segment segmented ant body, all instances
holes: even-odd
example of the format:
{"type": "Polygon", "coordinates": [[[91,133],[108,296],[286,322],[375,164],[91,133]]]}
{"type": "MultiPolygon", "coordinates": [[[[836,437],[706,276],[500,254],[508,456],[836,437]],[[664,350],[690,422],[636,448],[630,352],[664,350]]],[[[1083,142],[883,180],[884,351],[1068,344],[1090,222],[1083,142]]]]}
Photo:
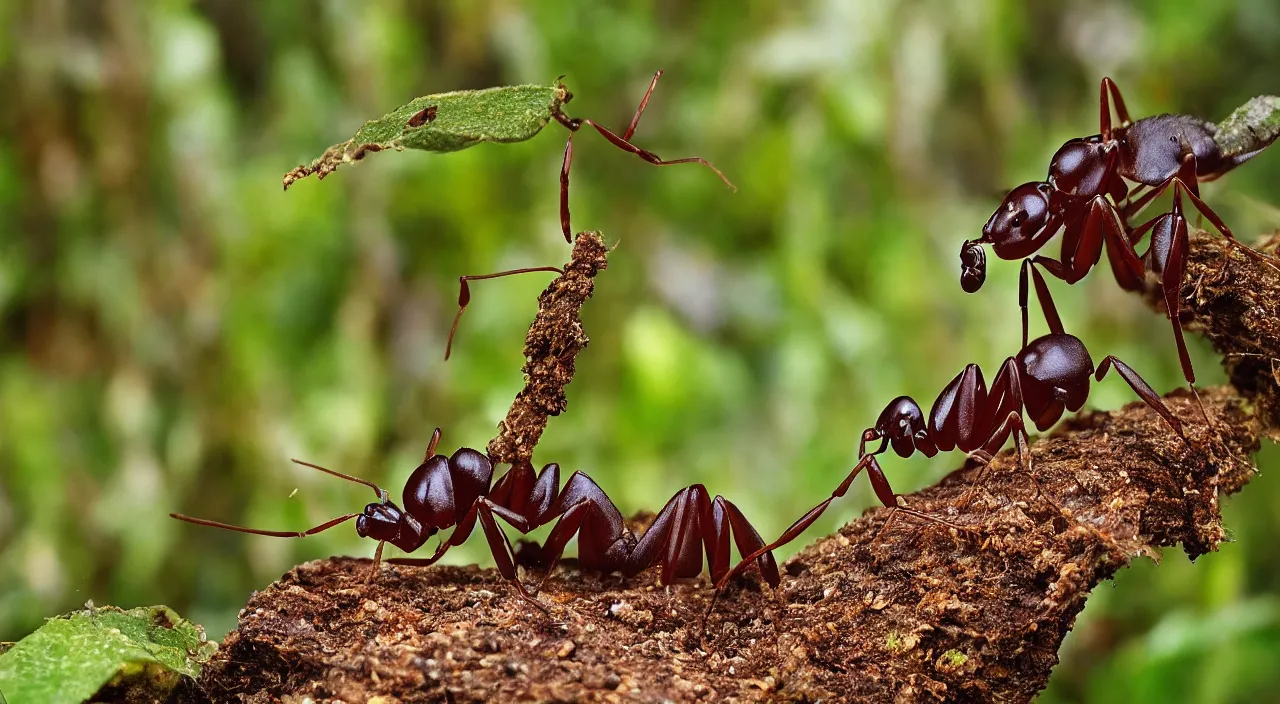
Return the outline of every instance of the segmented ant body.
{"type": "Polygon", "coordinates": [[[372,576],[380,566],[384,544],[389,543],[406,552],[415,552],[441,529],[455,528],[430,558],[390,558],[386,563],[424,566],[436,563],[451,547],[465,542],[479,521],[501,576],[525,599],[543,611],[548,610],[529,593],[518,578],[514,550],[495,519],[499,518],[523,534],[555,522],[540,554],[549,575],[570,540],[578,536],[578,564],[585,569],[632,576],[660,564],[663,585],[701,574],[704,548],[713,580],[720,581],[731,567],[730,538],[743,556],[751,553],[765,580],[776,587],[780,577],[772,553],[759,551],[764,541],[733,503],[717,495],[713,500],[699,483],[677,492],[639,540],[626,528],[620,511],[592,479],[578,470],[559,488],[559,465],[547,464],[536,476],[531,463],[517,463],[492,486],[493,465],[483,453],[462,447],[449,457],[434,453],[441,433],[436,428],[424,459],[406,481],[401,507],[391,501],[388,493],[372,482],[304,462],[294,462],[373,488],[379,500],[365,506],[362,512],[340,516],[303,532],[273,531],[242,527],[174,513],[170,517],[192,523],[252,534],[279,537],[303,537],[318,533],[355,518],[357,535],[378,541],[372,576]]]}
{"type": "Polygon", "coordinates": [[[1148,264],[1162,279],[1185,379],[1192,384],[1195,380],[1178,317],[1177,293],[1184,272],[1187,249],[1181,195],[1185,195],[1228,241],[1255,258],[1263,256],[1240,244],[1219,217],[1199,198],[1198,183],[1215,179],[1258,154],[1261,149],[1238,155],[1224,155],[1213,139],[1216,128],[1212,123],[1187,115],[1159,115],[1132,122],[1118,88],[1110,78],[1103,78],[1100,91],[1100,134],[1068,141],[1052,157],[1048,181],[1023,184],[1009,192],[983,228],[983,237],[963,243],[960,255],[962,289],[971,293],[981,288],[986,276],[984,244],[991,244],[997,256],[1008,260],[1025,259],[1071,285],[1082,280],[1099,261],[1105,244],[1114,278],[1126,290],[1138,290],[1146,273],[1134,247],[1148,229],[1154,233],[1146,258],[1148,264]],[[1170,187],[1175,193],[1173,210],[1130,232],[1127,221],[1170,187]],[[1057,232],[1064,232],[1060,260],[1037,254],[1057,232]],[[1120,125],[1112,126],[1109,96],[1115,105],[1120,125]],[[1137,183],[1131,191],[1125,180],[1137,183]]]}
{"type": "MultiPolygon", "coordinates": [[[[890,448],[903,459],[917,452],[933,458],[939,451],[961,450],[987,464],[1013,435],[1020,465],[1033,481],[1028,435],[1023,417],[1028,416],[1040,432],[1049,429],[1068,411],[1077,412],[1088,399],[1091,376],[1100,382],[1113,367],[1145,403],[1162,416],[1172,430],[1185,440],[1180,421],[1140,375],[1116,357],[1107,355],[1096,369],[1086,348],[1078,338],[1065,332],[1042,276],[1033,269],[1037,293],[1052,332],[1028,342],[1025,317],[1022,350],[1004,361],[988,389],[979,365],[969,364],[937,396],[927,418],[916,400],[903,395],[887,404],[874,425],[862,433],[858,461],[830,497],[807,512],[774,541],[756,551],[772,551],[792,541],[817,520],[831,503],[845,494],[858,474],[865,469],[879,501],[890,510],[962,530],[966,530],[936,517],[901,506],[884,475],[876,457],[890,448]],[[879,441],[879,447],[867,452],[867,444],[879,441]]],[[[716,583],[718,590],[756,555],[749,555],[716,583]]],[[[1023,267],[1021,287],[1025,297],[1027,266],[1023,267]]]]}

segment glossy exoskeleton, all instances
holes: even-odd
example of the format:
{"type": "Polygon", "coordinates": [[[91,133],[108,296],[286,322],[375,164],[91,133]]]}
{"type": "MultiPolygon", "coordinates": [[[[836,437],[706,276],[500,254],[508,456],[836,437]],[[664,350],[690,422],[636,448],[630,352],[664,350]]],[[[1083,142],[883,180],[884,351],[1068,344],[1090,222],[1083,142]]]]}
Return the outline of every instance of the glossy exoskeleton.
{"type": "Polygon", "coordinates": [[[1238,242],[1222,221],[1199,197],[1198,183],[1218,178],[1258,154],[1262,149],[1236,155],[1223,154],[1214,140],[1215,125],[1193,116],[1164,114],[1131,121],[1119,89],[1110,78],[1103,78],[1100,90],[1100,134],[1067,141],[1052,158],[1047,181],[1026,183],[1010,191],[983,228],[982,238],[964,242],[961,251],[961,285],[970,294],[981,287],[986,277],[984,245],[991,244],[997,256],[1008,261],[1031,257],[1031,263],[1072,285],[1080,280],[1099,262],[1105,245],[1115,280],[1127,291],[1140,288],[1146,271],[1134,248],[1148,229],[1157,232],[1145,257],[1149,266],[1160,275],[1176,335],[1181,366],[1188,383],[1195,383],[1194,373],[1182,339],[1176,294],[1186,268],[1185,222],[1178,197],[1171,212],[1131,231],[1127,220],[1170,187],[1187,198],[1234,245],[1256,259],[1263,256],[1238,242]],[[1064,233],[1060,260],[1036,254],[1060,231],[1064,233]],[[1112,126],[1110,100],[1114,101],[1120,124],[1112,126]],[[1137,184],[1131,191],[1126,180],[1137,184]]]}
{"type": "MultiPolygon", "coordinates": [[[[1089,396],[1091,376],[1100,382],[1113,366],[1139,397],[1163,417],[1172,430],[1185,440],[1181,423],[1157,394],[1132,368],[1113,356],[1106,356],[1096,368],[1085,346],[1078,338],[1065,332],[1040,272],[1033,270],[1038,296],[1052,332],[1028,342],[1025,317],[1022,350],[1002,363],[988,389],[979,365],[969,364],[937,396],[927,417],[915,399],[904,395],[890,401],[873,425],[862,433],[859,451],[860,458],[831,496],[807,512],[774,541],[756,551],[772,551],[794,540],[838,498],[844,496],[856,476],[865,469],[880,502],[892,510],[956,528],[960,528],[936,517],[903,507],[885,478],[876,457],[890,448],[903,459],[917,452],[929,457],[955,448],[987,464],[1013,435],[1020,466],[1034,480],[1024,413],[1040,432],[1054,425],[1065,413],[1080,410],[1089,396]],[[867,445],[878,442],[879,446],[868,452],[867,445]]],[[[747,555],[741,563],[723,576],[716,586],[720,588],[755,555],[747,555]]],[[[1025,296],[1027,267],[1023,268],[1022,288],[1025,296]]]]}
{"type": "Polygon", "coordinates": [[[547,464],[537,475],[529,462],[518,462],[492,486],[493,465],[483,453],[463,447],[449,457],[434,453],[441,433],[436,429],[423,461],[407,479],[400,506],[391,501],[387,492],[372,482],[304,462],[294,462],[373,488],[379,499],[358,513],[346,514],[302,532],[253,529],[172,513],[173,518],[201,525],[272,537],[306,537],[355,518],[357,535],[378,541],[371,578],[379,568],[384,545],[389,543],[406,552],[414,552],[441,529],[455,528],[430,558],[391,558],[385,562],[403,565],[431,565],[440,559],[452,546],[463,544],[479,521],[501,576],[525,599],[545,612],[547,608],[530,595],[518,578],[514,550],[494,518],[498,518],[524,534],[540,526],[555,523],[541,551],[547,571],[554,567],[571,538],[578,536],[578,565],[584,569],[633,575],[660,564],[663,585],[701,574],[704,548],[713,580],[720,581],[731,567],[730,539],[742,555],[751,554],[765,580],[776,587],[780,577],[772,553],[759,551],[764,541],[733,503],[717,495],[713,500],[699,483],[677,492],[638,540],[625,526],[621,513],[598,485],[583,472],[575,472],[560,489],[558,464],[547,464]]]}

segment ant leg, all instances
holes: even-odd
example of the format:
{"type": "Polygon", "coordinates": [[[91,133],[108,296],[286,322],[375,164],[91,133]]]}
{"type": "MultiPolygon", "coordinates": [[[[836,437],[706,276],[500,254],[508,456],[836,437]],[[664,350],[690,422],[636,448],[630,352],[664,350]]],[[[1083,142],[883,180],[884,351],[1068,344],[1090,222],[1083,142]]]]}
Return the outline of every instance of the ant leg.
{"type": "Polygon", "coordinates": [[[383,549],[385,545],[385,541],[379,541],[376,548],[372,566],[366,579],[366,583],[372,583],[379,573],[382,560],[383,549]]]}
{"type": "Polygon", "coordinates": [[[1127,127],[1132,123],[1124,101],[1118,87],[1110,77],[1103,77],[1101,84],[1101,130],[1104,140],[1110,140],[1111,124],[1108,100],[1108,91],[1115,106],[1116,112],[1119,119],[1120,127],[1127,127]]]}
{"type": "Polygon", "coordinates": [[[463,544],[470,536],[481,511],[486,510],[501,517],[513,527],[523,533],[529,532],[532,528],[525,517],[495,503],[487,497],[478,497],[471,505],[462,519],[458,521],[453,532],[447,540],[442,539],[433,555],[429,558],[390,558],[385,561],[391,564],[410,566],[431,566],[441,559],[451,547],[463,544]]]}
{"type": "Polygon", "coordinates": [[[737,188],[720,170],[704,158],[696,156],[670,160],[663,160],[655,154],[640,148],[601,125],[587,118],[579,118],[581,122],[594,128],[608,141],[618,148],[636,155],[647,162],[659,166],[663,166],[687,163],[699,163],[713,171],[725,184],[731,190],[736,192],[737,188]]]}
{"type": "Polygon", "coordinates": [[[573,156],[573,141],[574,131],[570,131],[569,137],[566,144],[560,177],[560,216],[562,231],[567,243],[572,243],[570,219],[569,198],[569,174],[573,156]]]}
{"type": "Polygon", "coordinates": [[[1176,343],[1184,377],[1189,384],[1194,386],[1195,376],[1187,348],[1180,318],[1181,292],[1181,284],[1185,271],[1185,254],[1189,246],[1188,228],[1185,218],[1181,217],[1178,193],[1175,193],[1173,236],[1168,257],[1162,272],[1162,290],[1168,317],[1173,327],[1176,343]]]}
{"type": "MultiPolygon", "coordinates": [[[[1272,257],[1267,256],[1240,242],[1222,220],[1204,201],[1199,198],[1195,188],[1184,182],[1181,177],[1175,177],[1174,183],[1176,200],[1179,188],[1185,193],[1195,208],[1221,233],[1231,246],[1235,247],[1248,256],[1266,265],[1280,273],[1280,268],[1271,261],[1272,257]]],[[[1191,163],[1194,164],[1194,155],[1189,155],[1191,163]]],[[[1184,167],[1188,160],[1184,158],[1184,167]]],[[[1196,183],[1193,179],[1192,184],[1196,183]]]]}
{"type": "MultiPolygon", "coordinates": [[[[571,130],[566,144],[560,177],[560,216],[563,234],[567,242],[572,242],[569,203],[569,176],[573,155],[573,135],[580,126],[580,122],[566,119],[558,120],[571,130]]],[[[659,69],[655,74],[622,139],[628,141],[635,132],[638,122],[662,73],[659,69]]]]}
{"type": "MultiPolygon", "coordinates": [[[[387,492],[371,481],[367,480],[328,469],[312,463],[296,459],[292,459],[291,461],[302,466],[308,467],[339,478],[367,486],[373,489],[380,500],[385,501],[389,498],[387,492]]],[[[439,434],[439,428],[435,432],[439,434]]]]}
{"type": "Polygon", "coordinates": [[[535,587],[535,591],[540,591],[545,582],[551,575],[569,541],[580,532],[584,524],[590,504],[587,499],[576,503],[562,514],[545,541],[543,547],[544,560],[548,563],[546,572],[535,587]]]}
{"type": "Polygon", "coordinates": [[[448,360],[451,354],[452,342],[462,316],[471,298],[468,281],[490,279],[526,273],[539,272],[554,272],[564,275],[564,271],[558,267],[550,266],[542,267],[529,267],[482,275],[468,275],[459,277],[460,289],[458,301],[459,308],[451,327],[446,348],[445,359],[448,360]]]}
{"type": "Polygon", "coordinates": [[[515,588],[520,597],[546,614],[550,616],[550,610],[529,593],[518,578],[514,562],[514,551],[506,535],[497,525],[489,504],[479,503],[479,520],[494,558],[498,570],[501,576],[515,588]]]}
{"type": "MultiPolygon", "coordinates": [[[[908,507],[899,503],[901,496],[893,492],[877,460],[872,456],[867,469],[869,479],[876,494],[884,506],[894,513],[900,512],[913,517],[929,522],[936,523],[961,532],[972,533],[972,529],[945,520],[908,507]]],[[[874,544],[884,530],[884,526],[871,543],[874,544]]]]}
{"type": "Polygon", "coordinates": [[[623,140],[629,141],[635,132],[639,121],[660,78],[663,74],[663,70],[658,70],[654,76],[632,119],[622,137],[623,140]]]}
{"type": "Polygon", "coordinates": [[[1047,325],[1053,333],[1060,334],[1065,331],[1045,279],[1035,267],[1040,263],[1041,256],[1022,260],[1019,281],[1019,303],[1022,314],[1022,345],[1024,349],[1028,344],[1029,331],[1028,308],[1029,299],[1028,290],[1028,271],[1034,279],[1037,297],[1045,317],[1047,325]]]}
{"type": "Polygon", "coordinates": [[[1095,379],[1100,382],[1106,375],[1113,364],[1118,373],[1129,385],[1139,397],[1161,416],[1175,433],[1190,445],[1184,434],[1181,421],[1176,417],[1150,385],[1135,371],[1126,364],[1114,356],[1109,355],[1102,360],[1095,374],[1095,379]]]}
{"type": "Polygon", "coordinates": [[[721,578],[716,582],[716,592],[722,591],[729,581],[740,571],[758,558],[791,542],[815,522],[835,499],[843,497],[847,492],[855,478],[868,466],[875,462],[874,453],[863,456],[841,483],[833,492],[829,498],[812,508],[785,530],[776,540],[753,551],[747,555],[721,578]]]}
{"type": "Polygon", "coordinates": [[[1145,269],[1130,240],[1120,212],[1109,201],[1100,196],[1093,200],[1090,216],[1091,220],[1096,217],[1101,219],[1102,233],[1114,278],[1123,290],[1135,291],[1141,288],[1145,275],[1145,269]]]}

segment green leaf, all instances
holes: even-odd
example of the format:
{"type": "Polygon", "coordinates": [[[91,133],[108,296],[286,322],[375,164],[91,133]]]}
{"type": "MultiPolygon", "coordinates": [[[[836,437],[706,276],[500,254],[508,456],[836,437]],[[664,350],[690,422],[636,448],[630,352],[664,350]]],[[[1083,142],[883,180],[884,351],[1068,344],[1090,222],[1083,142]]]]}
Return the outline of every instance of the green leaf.
{"type": "Polygon", "coordinates": [[[80,702],[90,697],[104,685],[118,678],[145,676],[150,680],[158,678],[168,689],[177,684],[180,676],[198,677],[201,663],[207,661],[217,646],[206,639],[202,628],[181,618],[166,606],[143,607],[125,611],[113,607],[93,608],[49,619],[44,626],[17,643],[0,657],[0,691],[10,704],[80,702]]]}
{"type": "Polygon", "coordinates": [[[554,85],[522,85],[450,92],[419,97],[378,119],[366,122],[350,140],[330,147],[310,165],[301,165],[284,175],[283,184],[286,190],[295,181],[315,173],[322,179],[342,164],[360,161],[368,154],[386,149],[414,149],[435,152],[459,151],[483,142],[508,143],[527,140],[539,133],[571,97],[558,80],[554,85]]]}

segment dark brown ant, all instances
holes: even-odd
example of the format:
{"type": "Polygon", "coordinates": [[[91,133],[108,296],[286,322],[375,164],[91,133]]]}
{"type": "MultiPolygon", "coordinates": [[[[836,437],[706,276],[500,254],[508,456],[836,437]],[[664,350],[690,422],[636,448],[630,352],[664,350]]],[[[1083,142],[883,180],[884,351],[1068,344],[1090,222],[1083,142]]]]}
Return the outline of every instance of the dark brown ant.
{"type": "Polygon", "coordinates": [[[1185,379],[1194,385],[1195,377],[1183,339],[1176,303],[1186,261],[1186,223],[1179,196],[1183,193],[1232,245],[1263,261],[1265,257],[1237,241],[1219,217],[1199,198],[1198,183],[1214,180],[1258,154],[1262,149],[1234,156],[1223,155],[1213,138],[1216,126],[1193,116],[1164,114],[1131,121],[1119,89],[1110,78],[1103,78],[1100,90],[1100,134],[1067,141],[1052,158],[1048,181],[1027,183],[1011,190],[983,228],[982,238],[964,242],[961,251],[961,287],[967,292],[976,292],[986,277],[984,244],[991,244],[997,256],[1008,260],[1027,259],[1070,285],[1082,280],[1099,261],[1105,243],[1114,277],[1124,290],[1137,290],[1146,274],[1134,247],[1149,228],[1154,236],[1146,256],[1147,264],[1161,277],[1185,379]],[[1129,232],[1126,221],[1171,186],[1176,191],[1173,211],[1129,232]],[[1059,231],[1065,231],[1060,260],[1036,254],[1059,231]],[[1109,95],[1115,106],[1120,125],[1112,126],[1109,95]],[[1129,191],[1125,179],[1139,184],[1129,191]],[[1115,206],[1128,198],[1122,209],[1115,206]],[[1152,190],[1138,197],[1149,186],[1152,190]]]}
{"type": "MultiPolygon", "coordinates": [[[[564,154],[560,179],[560,216],[563,234],[567,242],[571,241],[571,230],[568,198],[569,194],[569,173],[573,155],[573,136],[584,124],[593,127],[608,141],[618,148],[633,154],[654,165],[662,166],[686,163],[699,163],[712,170],[731,190],[736,191],[736,186],[718,169],[704,158],[695,156],[665,161],[653,153],[636,146],[629,141],[635,132],[640,118],[663,71],[657,70],[647,90],[624,133],[620,136],[592,120],[584,118],[570,118],[560,111],[554,112],[553,117],[570,131],[564,154]]],[[[565,104],[572,98],[572,94],[567,94],[564,100],[565,104]]]]}
{"type": "MultiPolygon", "coordinates": [[[[883,474],[876,457],[890,448],[903,459],[917,452],[933,458],[939,451],[960,450],[982,462],[984,467],[1013,435],[1019,464],[1033,482],[1028,433],[1023,418],[1024,412],[1041,432],[1054,425],[1066,411],[1075,412],[1085,404],[1089,393],[1091,375],[1100,382],[1113,366],[1141,399],[1162,416],[1171,429],[1186,442],[1181,422],[1140,375],[1116,357],[1107,355],[1096,369],[1084,344],[1076,337],[1065,332],[1042,275],[1032,268],[1038,296],[1052,332],[1028,343],[1025,316],[1022,348],[1016,356],[1005,359],[988,390],[978,365],[970,364],[948,384],[935,400],[927,419],[916,400],[902,395],[888,403],[873,427],[866,429],[860,438],[859,460],[829,497],[802,516],[770,544],[761,546],[716,582],[717,594],[744,565],[761,553],[774,550],[794,540],[818,518],[835,499],[843,497],[859,473],[866,470],[879,501],[891,510],[890,521],[898,512],[960,530],[969,530],[902,505],[883,474]],[[880,446],[868,453],[866,444],[878,441],[880,446]]],[[[1027,268],[1024,264],[1021,289],[1025,298],[1027,268]]]]}
{"type": "Polygon", "coordinates": [[[500,574],[527,601],[546,613],[548,609],[534,598],[519,581],[512,546],[494,518],[498,517],[522,533],[556,522],[540,551],[549,575],[571,539],[578,535],[578,564],[584,569],[633,576],[660,563],[662,585],[701,574],[704,546],[713,581],[721,581],[732,565],[729,546],[731,536],[741,555],[752,554],[765,580],[775,587],[781,581],[772,553],[759,551],[764,541],[734,504],[718,495],[713,500],[700,483],[681,490],[669,501],[639,540],[626,528],[621,513],[599,486],[582,471],[575,472],[560,490],[558,464],[547,464],[536,476],[529,462],[518,462],[492,486],[493,465],[487,456],[471,448],[460,448],[451,457],[435,454],[441,431],[436,428],[422,462],[409,477],[403,491],[403,509],[391,501],[387,492],[372,482],[297,460],[293,462],[372,488],[379,499],[359,512],[341,516],[304,531],[273,531],[243,527],[172,513],[175,519],[206,526],[270,537],[306,537],[323,531],[355,518],[357,535],[378,540],[370,580],[377,574],[386,542],[411,554],[439,530],[455,527],[430,558],[389,558],[385,562],[401,565],[431,565],[470,536],[478,519],[500,574]]]}

